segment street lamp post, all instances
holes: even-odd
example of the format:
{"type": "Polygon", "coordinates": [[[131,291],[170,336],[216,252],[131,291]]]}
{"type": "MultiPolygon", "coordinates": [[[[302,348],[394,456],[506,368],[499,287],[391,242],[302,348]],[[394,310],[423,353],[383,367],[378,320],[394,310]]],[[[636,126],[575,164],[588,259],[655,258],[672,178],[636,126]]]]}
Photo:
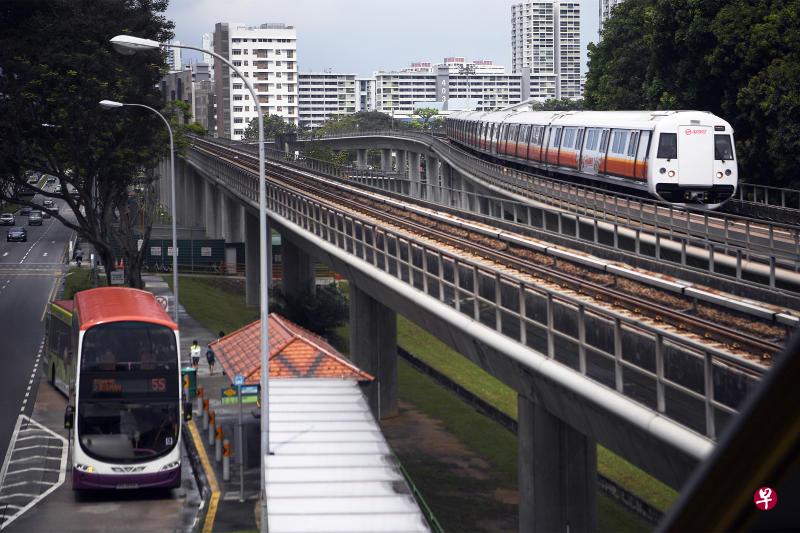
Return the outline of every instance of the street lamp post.
{"type": "Polygon", "coordinates": [[[116,109],[124,106],[145,108],[151,111],[160,117],[164,122],[169,133],[170,145],[170,165],[171,187],[172,235],[173,261],[173,299],[174,297],[173,310],[174,321],[177,326],[179,318],[178,308],[179,296],[178,277],[178,253],[176,223],[176,202],[175,179],[174,152],[174,146],[173,133],[169,122],[162,114],[152,107],[142,104],[128,103],[124,103],[108,100],[103,100],[98,103],[103,109],[116,109]]]}
{"type": "Polygon", "coordinates": [[[260,477],[261,499],[261,531],[268,531],[265,478],[266,470],[266,458],[269,454],[269,362],[268,339],[268,289],[267,255],[271,249],[267,246],[266,220],[265,169],[266,164],[263,131],[263,114],[258,97],[249,80],[228,60],[215,52],[192,46],[162,43],[152,40],[124,35],[117,35],[110,40],[115,49],[122,54],[130,55],[140,51],[156,50],[162,46],[189,49],[209,54],[220,60],[233,70],[244,83],[252,96],[255,104],[258,118],[259,148],[259,181],[260,285],[260,345],[262,369],[261,374],[261,473],[260,477]]]}

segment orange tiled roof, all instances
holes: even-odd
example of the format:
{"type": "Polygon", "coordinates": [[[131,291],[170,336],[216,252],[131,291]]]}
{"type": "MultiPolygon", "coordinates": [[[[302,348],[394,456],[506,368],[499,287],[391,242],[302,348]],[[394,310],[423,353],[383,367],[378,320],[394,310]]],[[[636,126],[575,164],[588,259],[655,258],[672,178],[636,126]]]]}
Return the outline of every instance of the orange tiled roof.
{"type": "MultiPolygon", "coordinates": [[[[355,379],[361,381],[372,381],[374,377],[360,370],[347,360],[324,339],[287,320],[279,315],[273,313],[268,316],[269,324],[270,378],[324,378],[355,379]]],[[[259,340],[260,334],[260,319],[211,343],[218,361],[230,379],[237,374],[244,375],[246,384],[259,384],[261,377],[261,364],[259,340]]]]}

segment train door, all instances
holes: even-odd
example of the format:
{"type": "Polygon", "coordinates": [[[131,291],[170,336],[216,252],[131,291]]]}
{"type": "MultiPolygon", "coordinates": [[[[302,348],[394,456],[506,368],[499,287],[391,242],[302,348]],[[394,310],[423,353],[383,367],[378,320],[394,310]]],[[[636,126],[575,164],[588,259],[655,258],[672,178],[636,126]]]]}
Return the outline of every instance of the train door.
{"type": "Polygon", "coordinates": [[[603,129],[600,136],[600,140],[598,148],[599,152],[598,173],[605,174],[607,173],[607,169],[608,151],[609,143],[610,129],[603,129]]]}
{"type": "Polygon", "coordinates": [[[678,181],[680,186],[713,186],[713,159],[714,149],[713,126],[689,125],[680,125],[678,132],[678,181]]]}
{"type": "Polygon", "coordinates": [[[601,132],[598,128],[592,128],[587,130],[586,134],[586,138],[580,160],[581,162],[580,171],[587,174],[596,175],[598,172],[598,168],[600,160],[598,146],[599,148],[601,132]]]}

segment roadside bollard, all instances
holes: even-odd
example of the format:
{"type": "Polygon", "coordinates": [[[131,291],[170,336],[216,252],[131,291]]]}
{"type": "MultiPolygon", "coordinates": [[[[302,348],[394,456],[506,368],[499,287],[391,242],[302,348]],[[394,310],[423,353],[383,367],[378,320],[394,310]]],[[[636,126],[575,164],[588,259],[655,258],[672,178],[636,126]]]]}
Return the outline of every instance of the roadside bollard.
{"type": "Polygon", "coordinates": [[[220,424],[216,424],[215,437],[215,460],[218,464],[222,459],[222,428],[220,424]]]}
{"type": "Polygon", "coordinates": [[[209,446],[214,446],[215,428],[216,421],[215,418],[215,413],[212,409],[209,412],[209,416],[208,437],[207,442],[209,446]]]}
{"type": "Polygon", "coordinates": [[[208,430],[209,424],[209,400],[204,398],[203,403],[202,430],[208,430]]]}
{"type": "Polygon", "coordinates": [[[204,388],[202,387],[198,387],[197,390],[197,397],[196,395],[197,403],[197,407],[196,407],[198,414],[202,411],[204,404],[204,388]]]}
{"type": "Polygon", "coordinates": [[[230,481],[230,457],[231,453],[229,439],[224,439],[222,446],[222,459],[223,477],[223,481],[230,481]]]}

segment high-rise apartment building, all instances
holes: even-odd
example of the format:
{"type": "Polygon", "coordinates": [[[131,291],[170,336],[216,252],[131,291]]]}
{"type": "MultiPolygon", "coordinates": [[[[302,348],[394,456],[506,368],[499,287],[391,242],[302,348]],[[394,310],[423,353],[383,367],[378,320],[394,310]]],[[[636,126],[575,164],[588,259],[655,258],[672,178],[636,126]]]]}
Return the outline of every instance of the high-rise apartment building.
{"type": "Polygon", "coordinates": [[[620,4],[624,0],[599,0],[599,31],[602,32],[603,27],[605,23],[611,15],[611,11],[616,5],[620,4]]]}
{"type": "Polygon", "coordinates": [[[356,74],[322,73],[298,73],[299,126],[303,127],[316,128],[322,125],[330,118],[354,113],[358,111],[356,88],[356,74]]]}
{"type": "Polygon", "coordinates": [[[521,73],[526,69],[530,69],[530,96],[538,98],[578,98],[582,97],[581,86],[580,60],[581,54],[580,31],[580,4],[576,1],[551,0],[547,1],[533,1],[512,5],[512,69],[514,73],[521,73]]]}
{"type": "Polygon", "coordinates": [[[264,115],[276,115],[291,123],[298,124],[298,90],[296,32],[294,27],[279,23],[266,23],[256,27],[230,23],[216,23],[214,34],[214,51],[232,62],[252,84],[258,97],[258,102],[254,102],[243,81],[221,61],[214,61],[214,78],[216,97],[216,123],[218,136],[236,140],[240,140],[251,120],[257,117],[256,105],[260,105],[264,115]]]}
{"type": "MultiPolygon", "coordinates": [[[[171,72],[175,72],[183,70],[181,54],[182,49],[178,48],[167,47],[166,51],[167,57],[167,63],[171,72]]],[[[182,44],[177,40],[173,41],[170,41],[170,44],[178,45],[182,44]]]]}
{"type": "MultiPolygon", "coordinates": [[[[204,50],[213,51],[213,33],[202,33],[202,47],[204,50]]],[[[202,53],[202,62],[212,67],[212,80],[213,78],[213,56],[208,53],[202,53]]]]}

